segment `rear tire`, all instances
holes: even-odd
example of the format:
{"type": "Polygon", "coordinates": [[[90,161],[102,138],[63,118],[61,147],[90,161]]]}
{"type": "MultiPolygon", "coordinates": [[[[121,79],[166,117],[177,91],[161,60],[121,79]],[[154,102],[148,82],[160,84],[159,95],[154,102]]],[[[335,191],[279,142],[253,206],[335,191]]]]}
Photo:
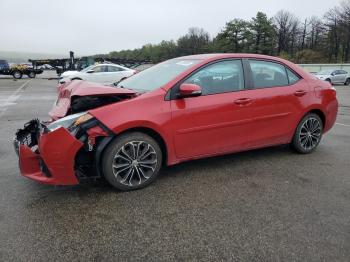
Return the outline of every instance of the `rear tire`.
{"type": "Polygon", "coordinates": [[[30,72],[28,75],[29,78],[35,78],[36,76],[35,72],[30,72]]]}
{"type": "Polygon", "coordinates": [[[298,125],[293,138],[291,145],[293,149],[297,152],[302,154],[306,154],[310,153],[316,149],[320,142],[322,137],[323,129],[323,123],[321,119],[317,114],[313,113],[309,113],[305,115],[298,125]]]}
{"type": "Polygon", "coordinates": [[[344,85],[348,86],[350,83],[350,78],[347,78],[344,84],[344,85]]]}
{"type": "Polygon", "coordinates": [[[102,161],[102,171],[107,181],[116,188],[123,191],[133,190],[142,188],[148,185],[154,181],[158,175],[162,164],[162,152],[157,142],[152,137],[140,132],[129,132],[121,135],[111,142],[103,154],[102,161]]]}
{"type": "Polygon", "coordinates": [[[17,70],[12,73],[12,74],[15,79],[21,79],[22,77],[22,72],[21,72],[17,70]]]}

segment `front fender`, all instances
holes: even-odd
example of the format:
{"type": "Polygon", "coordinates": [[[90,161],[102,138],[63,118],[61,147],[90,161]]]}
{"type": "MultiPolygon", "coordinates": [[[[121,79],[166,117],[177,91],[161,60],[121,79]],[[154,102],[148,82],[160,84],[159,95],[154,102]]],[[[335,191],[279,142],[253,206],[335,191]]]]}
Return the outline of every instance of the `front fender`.
{"type": "Polygon", "coordinates": [[[158,89],[151,92],[132,99],[90,110],[89,113],[97,119],[116,134],[119,134],[128,130],[138,128],[144,128],[151,129],[160,135],[166,144],[168,156],[168,164],[175,163],[176,160],[172,158],[174,150],[170,125],[171,115],[171,110],[170,101],[164,100],[166,92],[162,89],[158,89]]]}

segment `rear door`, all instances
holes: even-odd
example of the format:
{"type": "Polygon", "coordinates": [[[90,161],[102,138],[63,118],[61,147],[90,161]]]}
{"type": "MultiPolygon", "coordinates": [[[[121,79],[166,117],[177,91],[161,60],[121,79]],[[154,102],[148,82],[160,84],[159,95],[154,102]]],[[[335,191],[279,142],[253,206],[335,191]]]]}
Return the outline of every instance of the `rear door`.
{"type": "Polygon", "coordinates": [[[124,72],[126,71],[122,68],[118,66],[113,66],[111,65],[106,67],[109,69],[107,69],[106,78],[106,83],[114,83],[120,81],[124,76],[124,72]]]}
{"type": "Polygon", "coordinates": [[[268,60],[258,60],[250,59],[245,61],[247,68],[250,72],[252,80],[249,93],[250,92],[249,96],[254,102],[252,109],[254,110],[254,135],[251,137],[254,147],[260,147],[278,144],[289,143],[291,138],[294,133],[296,126],[299,121],[305,105],[312,95],[309,89],[308,83],[290,69],[277,62],[268,60]]]}
{"type": "Polygon", "coordinates": [[[106,75],[105,75],[107,71],[107,67],[103,65],[98,65],[93,68],[92,67],[93,72],[85,74],[85,80],[93,82],[101,83],[105,83],[106,75]]]}

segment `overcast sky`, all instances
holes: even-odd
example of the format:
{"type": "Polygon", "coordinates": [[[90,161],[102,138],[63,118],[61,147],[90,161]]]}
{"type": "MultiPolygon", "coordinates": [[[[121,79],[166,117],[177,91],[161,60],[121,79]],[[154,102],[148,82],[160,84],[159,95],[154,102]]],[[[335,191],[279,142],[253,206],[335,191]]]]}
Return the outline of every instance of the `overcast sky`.
{"type": "Polygon", "coordinates": [[[249,19],[259,11],[265,12],[268,16],[272,16],[280,9],[288,10],[301,18],[309,17],[313,15],[321,16],[329,9],[339,4],[338,0],[203,0],[147,0],[143,1],[139,0],[53,0],[0,0],[0,51],[14,51],[67,54],[69,50],[74,50],[77,56],[100,53],[105,53],[115,50],[138,48],[147,43],[157,43],[163,40],[176,39],[187,32],[189,27],[202,27],[213,36],[221,30],[227,21],[237,18],[249,19]]]}

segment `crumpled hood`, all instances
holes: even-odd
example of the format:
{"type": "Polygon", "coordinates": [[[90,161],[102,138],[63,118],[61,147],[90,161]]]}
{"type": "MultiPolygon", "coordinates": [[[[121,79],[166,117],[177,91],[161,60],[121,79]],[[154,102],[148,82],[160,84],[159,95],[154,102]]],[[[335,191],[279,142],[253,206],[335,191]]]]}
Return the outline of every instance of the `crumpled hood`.
{"type": "Polygon", "coordinates": [[[119,94],[134,94],[137,92],[136,91],[128,89],[121,88],[108,86],[102,84],[90,82],[79,80],[73,80],[73,81],[63,84],[61,89],[59,90],[63,91],[70,92],[70,96],[75,96],[98,95],[119,94]]]}
{"type": "Polygon", "coordinates": [[[106,86],[101,84],[89,82],[79,80],[75,80],[63,84],[58,87],[58,98],[52,109],[49,113],[50,117],[54,120],[56,120],[65,116],[71,111],[72,100],[81,97],[87,97],[96,99],[98,98],[103,99],[103,97],[113,96],[114,97],[120,97],[120,100],[133,97],[136,95],[136,91],[128,89],[106,86]]]}

